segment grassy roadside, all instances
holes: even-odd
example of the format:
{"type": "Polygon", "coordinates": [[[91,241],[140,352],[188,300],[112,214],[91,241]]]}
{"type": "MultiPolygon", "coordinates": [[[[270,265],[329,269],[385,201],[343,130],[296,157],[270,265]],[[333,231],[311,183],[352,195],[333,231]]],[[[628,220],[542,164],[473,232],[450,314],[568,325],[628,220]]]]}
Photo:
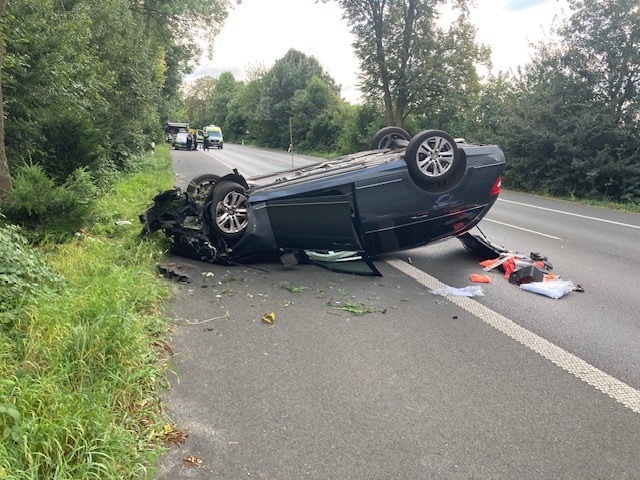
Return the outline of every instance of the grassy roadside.
{"type": "Polygon", "coordinates": [[[99,200],[97,221],[64,245],[43,247],[47,264],[64,279],[25,305],[19,312],[0,321],[0,479],[138,479],[152,477],[151,468],[162,449],[162,416],[159,388],[163,382],[166,365],[165,326],[160,309],[168,297],[167,286],[154,275],[155,264],[162,254],[161,240],[140,242],[138,236],[141,227],[136,216],[146,208],[156,193],[173,185],[168,148],[162,145],[153,156],[144,161],[139,171],[119,180],[110,192],[99,200]],[[117,225],[122,219],[132,224],[117,225]]]}
{"type": "Polygon", "coordinates": [[[569,202],[585,204],[586,205],[607,209],[618,210],[633,213],[640,213],[640,205],[635,204],[630,202],[624,204],[601,200],[578,199],[569,197],[567,198],[559,198],[560,200],[564,200],[569,202]]]}

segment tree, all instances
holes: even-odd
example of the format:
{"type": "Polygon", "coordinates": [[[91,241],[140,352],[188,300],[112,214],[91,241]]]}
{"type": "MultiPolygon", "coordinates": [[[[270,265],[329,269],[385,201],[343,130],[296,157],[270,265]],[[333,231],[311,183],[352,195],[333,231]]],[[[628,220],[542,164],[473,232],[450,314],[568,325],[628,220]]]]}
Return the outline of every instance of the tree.
{"type": "Polygon", "coordinates": [[[477,44],[475,40],[477,28],[470,22],[468,9],[465,7],[460,9],[457,19],[445,30],[441,34],[432,54],[438,59],[437,68],[431,66],[423,71],[423,76],[415,81],[416,91],[413,112],[421,118],[421,123],[427,126],[435,126],[455,134],[455,136],[468,136],[475,128],[477,120],[474,116],[474,110],[479,101],[482,85],[477,68],[480,64],[490,68],[490,48],[477,44]]]}
{"type": "Polygon", "coordinates": [[[638,4],[629,0],[604,1],[598,0],[571,1],[572,15],[556,31],[559,40],[539,45],[535,58],[520,74],[516,86],[517,98],[512,103],[509,121],[504,123],[504,146],[508,159],[506,175],[507,185],[536,192],[637,203],[640,199],[640,121],[638,106],[640,102],[640,13],[638,4]]]}
{"type": "Polygon", "coordinates": [[[211,97],[207,103],[207,113],[208,123],[212,123],[221,126],[225,130],[227,127],[227,120],[229,109],[229,102],[232,99],[239,84],[232,73],[227,71],[220,74],[217,80],[211,97]]]}
{"type": "Polygon", "coordinates": [[[501,145],[506,141],[504,134],[506,126],[513,117],[513,107],[517,104],[518,98],[516,93],[515,80],[507,73],[501,72],[496,76],[490,76],[482,86],[478,101],[474,106],[474,111],[470,116],[474,123],[471,130],[464,133],[468,140],[477,142],[494,143],[501,145]]]}
{"type": "Polygon", "coordinates": [[[185,119],[195,126],[203,127],[211,123],[209,120],[209,105],[214,94],[217,83],[216,79],[210,76],[204,76],[196,79],[186,87],[184,102],[185,110],[185,119]]]}
{"type": "Polygon", "coordinates": [[[0,0],[0,68],[2,79],[0,108],[7,106],[0,118],[0,195],[11,189],[10,166],[34,160],[56,164],[56,158],[44,147],[48,142],[42,132],[60,132],[58,128],[44,129],[43,124],[60,125],[68,118],[78,118],[101,133],[98,139],[105,162],[111,168],[126,168],[135,156],[157,133],[172,100],[177,98],[179,78],[189,69],[197,51],[197,37],[213,38],[219,30],[235,0],[186,0],[179,2],[167,0],[34,0],[0,0]]]}
{"type": "Polygon", "coordinates": [[[345,126],[343,133],[343,138],[344,146],[341,153],[345,153],[369,149],[374,135],[384,123],[385,116],[383,103],[375,99],[368,99],[363,104],[353,106],[350,120],[345,126]]]}
{"type": "Polygon", "coordinates": [[[9,3],[5,14],[0,20],[3,27],[3,41],[7,42],[2,64],[3,71],[2,82],[5,109],[4,138],[3,145],[6,149],[9,167],[28,162],[48,161],[53,165],[57,161],[53,158],[47,159],[44,153],[48,143],[44,136],[44,123],[56,123],[55,117],[62,119],[72,116],[82,116],[87,112],[101,112],[105,106],[101,92],[105,85],[100,72],[101,64],[96,61],[95,50],[90,47],[91,31],[91,20],[88,9],[80,6],[46,0],[31,2],[17,0],[9,3]]]}
{"type": "Polygon", "coordinates": [[[255,78],[245,84],[241,84],[236,88],[233,96],[228,103],[228,113],[225,124],[225,136],[231,140],[237,140],[254,137],[254,133],[260,128],[260,123],[254,121],[255,113],[261,97],[262,85],[260,78],[255,78]]]}
{"type": "MultiPolygon", "coordinates": [[[[438,16],[437,6],[445,4],[447,0],[335,0],[343,8],[343,16],[347,21],[355,37],[354,50],[360,61],[362,89],[364,94],[370,98],[379,97],[383,99],[387,125],[403,126],[405,118],[411,110],[424,105],[444,94],[450,83],[450,77],[443,74],[449,60],[465,58],[467,64],[472,65],[486,54],[486,49],[477,48],[469,36],[462,41],[453,37],[447,38],[437,24],[438,16]],[[452,51],[447,52],[443,46],[446,42],[452,51]]],[[[467,0],[455,0],[453,6],[467,13],[467,0]]],[[[460,31],[458,35],[468,35],[469,32],[460,31]]],[[[446,72],[454,72],[452,65],[446,72]]]]}
{"type": "Polygon", "coordinates": [[[622,124],[638,121],[640,85],[640,7],[637,0],[570,0],[569,4],[574,13],[557,33],[562,37],[566,52],[563,56],[564,71],[571,76],[572,80],[587,83],[593,92],[595,100],[606,104],[622,124]]]}
{"type": "Polygon", "coordinates": [[[173,45],[185,45],[191,53],[196,50],[200,52],[198,38],[204,38],[210,46],[222,27],[227,17],[229,9],[233,7],[234,2],[239,4],[242,0],[182,0],[178,2],[171,0],[143,0],[139,2],[130,1],[130,8],[143,18],[144,34],[158,39],[163,38],[165,43],[173,45]]]}
{"type": "Polygon", "coordinates": [[[265,74],[261,81],[262,90],[260,102],[254,115],[254,125],[253,133],[263,145],[282,148],[289,144],[289,120],[292,114],[291,102],[296,91],[305,89],[312,78],[316,76],[324,81],[333,90],[338,94],[339,90],[332,78],[326,74],[316,58],[308,56],[291,48],[282,59],[277,60],[273,67],[265,74]],[[260,122],[261,126],[255,125],[255,122],[260,122]]]}
{"type": "Polygon", "coordinates": [[[335,152],[338,148],[341,135],[348,117],[345,102],[341,100],[335,89],[318,76],[313,76],[309,81],[304,89],[295,91],[291,101],[292,127],[294,145],[305,150],[324,152],[335,152]]]}

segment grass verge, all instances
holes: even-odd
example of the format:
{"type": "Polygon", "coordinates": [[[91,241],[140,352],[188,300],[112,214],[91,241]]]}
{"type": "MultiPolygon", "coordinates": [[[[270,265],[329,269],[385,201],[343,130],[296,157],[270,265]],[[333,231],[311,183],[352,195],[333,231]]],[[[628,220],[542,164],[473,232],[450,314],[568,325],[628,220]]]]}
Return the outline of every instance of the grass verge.
{"type": "Polygon", "coordinates": [[[162,414],[159,388],[164,380],[167,357],[164,341],[166,327],[160,309],[168,297],[167,286],[154,275],[155,264],[161,256],[164,245],[159,240],[140,242],[137,237],[141,227],[136,216],[149,205],[152,197],[173,184],[168,148],[160,147],[154,156],[142,160],[140,170],[123,178],[99,201],[97,221],[78,234],[74,240],[61,245],[41,247],[49,264],[64,280],[55,287],[44,292],[8,320],[0,323],[0,479],[138,479],[152,477],[151,468],[162,449],[162,414]]]}

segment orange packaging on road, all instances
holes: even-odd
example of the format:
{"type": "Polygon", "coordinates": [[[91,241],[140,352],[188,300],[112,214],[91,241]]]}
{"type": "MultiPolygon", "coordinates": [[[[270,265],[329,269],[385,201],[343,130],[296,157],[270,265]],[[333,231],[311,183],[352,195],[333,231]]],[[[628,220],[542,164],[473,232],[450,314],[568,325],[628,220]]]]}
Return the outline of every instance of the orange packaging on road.
{"type": "Polygon", "coordinates": [[[486,275],[474,274],[470,274],[470,279],[472,282],[479,283],[491,283],[491,281],[490,277],[486,275]]]}

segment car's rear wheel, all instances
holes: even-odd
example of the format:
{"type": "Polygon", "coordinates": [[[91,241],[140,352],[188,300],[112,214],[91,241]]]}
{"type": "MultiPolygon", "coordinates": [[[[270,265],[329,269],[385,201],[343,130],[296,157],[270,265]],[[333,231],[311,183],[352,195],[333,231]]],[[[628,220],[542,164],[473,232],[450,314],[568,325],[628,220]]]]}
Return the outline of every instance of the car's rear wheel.
{"type": "Polygon", "coordinates": [[[465,169],[464,155],[460,152],[454,139],[448,133],[438,130],[427,130],[416,135],[410,141],[405,154],[405,161],[412,177],[416,183],[425,186],[437,184],[443,185],[455,176],[459,180],[460,169],[465,169]]]}
{"type": "Polygon", "coordinates": [[[229,181],[223,181],[215,185],[210,195],[211,200],[207,206],[207,217],[210,222],[210,226],[213,232],[229,243],[237,242],[243,235],[248,225],[248,216],[249,204],[246,192],[243,186],[235,182],[229,181]]]}
{"type": "Polygon", "coordinates": [[[219,176],[212,174],[205,174],[194,177],[190,182],[187,187],[187,192],[194,198],[199,201],[204,201],[207,197],[212,187],[220,180],[219,176]]]}
{"type": "Polygon", "coordinates": [[[372,140],[371,147],[372,150],[401,148],[406,147],[411,138],[408,132],[399,127],[390,126],[392,127],[385,127],[379,130],[374,136],[372,140]]]}

